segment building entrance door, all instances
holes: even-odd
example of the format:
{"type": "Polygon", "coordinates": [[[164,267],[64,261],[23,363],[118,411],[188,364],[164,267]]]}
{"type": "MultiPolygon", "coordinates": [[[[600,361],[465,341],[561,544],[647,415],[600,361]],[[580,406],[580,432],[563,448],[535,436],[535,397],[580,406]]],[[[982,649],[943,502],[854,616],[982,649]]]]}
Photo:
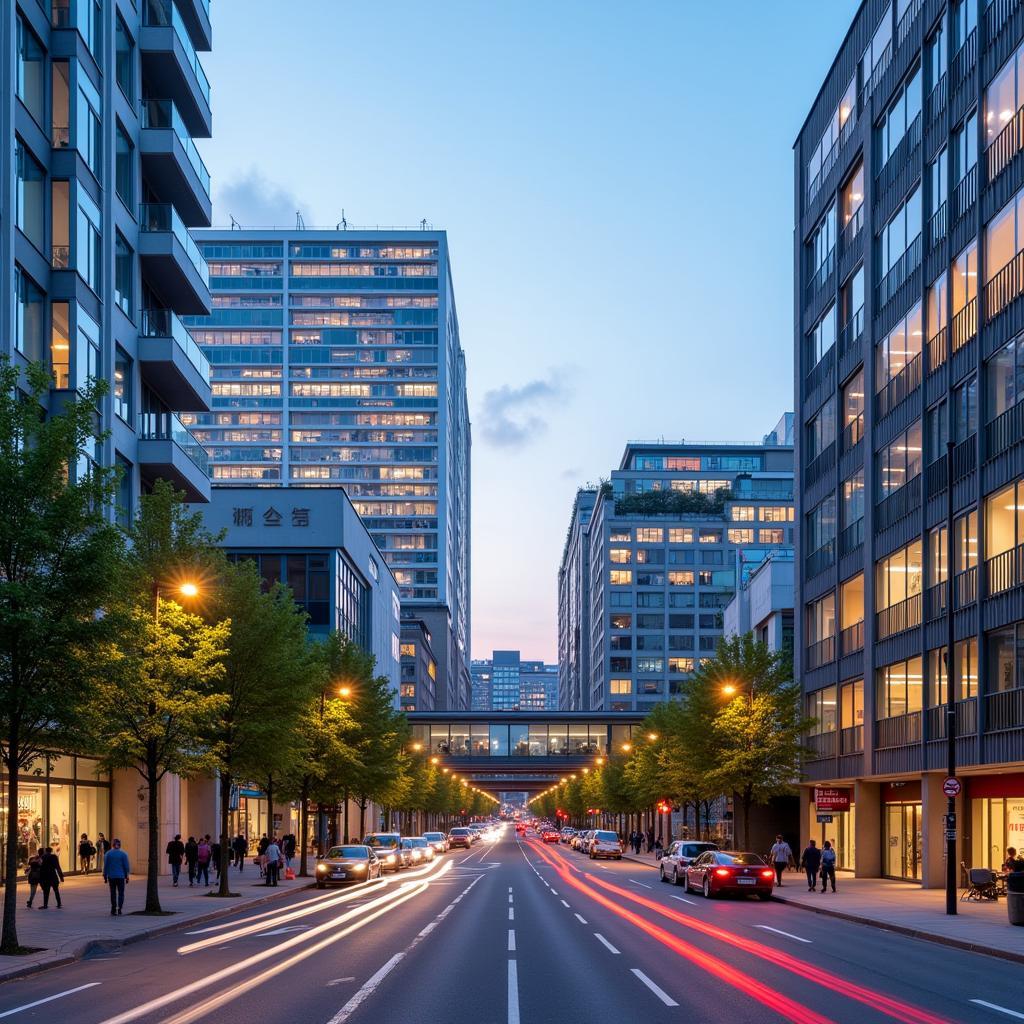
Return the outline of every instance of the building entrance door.
{"type": "Polygon", "coordinates": [[[922,805],[918,803],[886,803],[885,808],[885,843],[885,874],[889,877],[918,882],[921,877],[922,839],[922,805]]]}

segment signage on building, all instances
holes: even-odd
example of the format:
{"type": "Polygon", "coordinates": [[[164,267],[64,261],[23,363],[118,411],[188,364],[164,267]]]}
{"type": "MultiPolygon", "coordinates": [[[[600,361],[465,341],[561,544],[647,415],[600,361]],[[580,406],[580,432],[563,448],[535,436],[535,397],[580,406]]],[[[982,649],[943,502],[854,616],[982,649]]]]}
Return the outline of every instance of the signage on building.
{"type": "Polygon", "coordinates": [[[816,815],[816,819],[819,824],[833,824],[833,815],[829,814],[820,814],[820,813],[816,815]]]}
{"type": "MultiPolygon", "coordinates": [[[[254,526],[256,520],[253,507],[233,507],[232,512],[232,525],[236,527],[249,528],[254,526]]],[[[271,528],[278,528],[282,526],[285,518],[284,514],[272,505],[262,511],[260,518],[264,526],[271,528]]],[[[295,528],[308,528],[310,524],[310,509],[303,507],[292,507],[289,513],[291,526],[295,528]]]]}
{"type": "Polygon", "coordinates": [[[957,778],[950,776],[945,779],[942,785],[942,789],[945,795],[951,798],[959,795],[962,787],[960,782],[957,778]]]}
{"type": "Polygon", "coordinates": [[[817,813],[844,812],[850,810],[850,789],[827,787],[815,787],[813,800],[817,813]]]}
{"type": "Polygon", "coordinates": [[[1006,811],[1007,833],[1009,840],[1015,840],[1018,847],[1024,843],[1024,800],[1018,799],[1008,799],[1006,803],[1006,811]]]}

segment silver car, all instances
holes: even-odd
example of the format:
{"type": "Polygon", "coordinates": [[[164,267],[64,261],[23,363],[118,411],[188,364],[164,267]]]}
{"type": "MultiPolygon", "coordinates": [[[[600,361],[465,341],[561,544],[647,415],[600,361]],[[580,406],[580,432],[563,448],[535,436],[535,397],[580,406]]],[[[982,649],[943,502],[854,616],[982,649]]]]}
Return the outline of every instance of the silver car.
{"type": "Polygon", "coordinates": [[[609,830],[595,830],[589,845],[588,855],[590,859],[606,858],[622,860],[622,846],[616,833],[609,830]]]}

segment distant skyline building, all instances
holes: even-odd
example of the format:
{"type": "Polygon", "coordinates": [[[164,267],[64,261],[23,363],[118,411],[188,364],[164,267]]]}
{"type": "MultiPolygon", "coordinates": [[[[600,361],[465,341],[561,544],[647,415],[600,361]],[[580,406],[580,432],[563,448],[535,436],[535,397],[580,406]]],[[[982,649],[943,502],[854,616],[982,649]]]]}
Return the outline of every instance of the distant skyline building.
{"type": "Polygon", "coordinates": [[[578,489],[575,497],[558,576],[558,710],[575,711],[588,710],[590,706],[590,609],[589,598],[590,550],[589,532],[591,519],[598,492],[596,486],[578,489]]]}
{"type": "Polygon", "coordinates": [[[472,711],[509,711],[558,710],[558,666],[538,661],[524,661],[519,650],[495,650],[490,659],[473,660],[471,667],[473,690],[472,711]]]}
{"type": "Polygon", "coordinates": [[[419,615],[432,637],[438,672],[436,707],[457,710],[470,707],[470,435],[464,354],[460,338],[445,231],[253,230],[212,229],[195,232],[196,242],[210,264],[212,314],[187,320],[212,369],[212,412],[187,417],[210,458],[214,486],[343,485],[387,561],[401,589],[403,605],[419,615]]]}

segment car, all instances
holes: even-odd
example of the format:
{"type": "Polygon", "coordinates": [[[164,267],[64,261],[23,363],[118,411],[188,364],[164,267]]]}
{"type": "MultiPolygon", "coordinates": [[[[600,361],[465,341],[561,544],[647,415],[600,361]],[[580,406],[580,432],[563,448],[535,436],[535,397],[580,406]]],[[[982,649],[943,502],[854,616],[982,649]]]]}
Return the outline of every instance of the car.
{"type": "Polygon", "coordinates": [[[526,823],[522,822],[517,822],[515,826],[515,830],[517,835],[523,835],[527,831],[527,827],[526,823]]]}
{"type": "Polygon", "coordinates": [[[566,827],[561,830],[560,837],[560,843],[569,844],[573,836],[576,832],[576,829],[571,827],[566,827]]]}
{"type": "Polygon", "coordinates": [[[558,843],[559,839],[559,833],[552,828],[544,830],[541,834],[542,843],[558,843]]]}
{"type": "Polygon", "coordinates": [[[436,853],[434,848],[425,837],[403,837],[402,842],[402,849],[410,854],[410,861],[414,865],[433,861],[436,853]]]}
{"type": "Polygon", "coordinates": [[[470,849],[474,841],[469,828],[461,826],[452,828],[448,833],[448,837],[449,848],[464,847],[470,849]]]}
{"type": "Polygon", "coordinates": [[[482,829],[477,825],[473,824],[466,827],[470,830],[471,840],[474,844],[482,840],[482,829]]]}
{"type": "Polygon", "coordinates": [[[423,836],[433,847],[437,856],[446,852],[449,847],[446,835],[442,832],[426,832],[423,836]]]}
{"type": "Polygon", "coordinates": [[[608,858],[622,860],[622,846],[616,832],[608,830],[595,830],[588,851],[590,859],[608,858]]]}
{"type": "Polygon", "coordinates": [[[702,841],[677,840],[672,842],[659,863],[660,881],[679,885],[683,884],[685,876],[685,868],[704,852],[719,850],[718,844],[702,841]]]}
{"type": "Polygon", "coordinates": [[[317,861],[315,875],[317,888],[324,889],[327,885],[355,883],[380,878],[383,872],[383,864],[372,849],[365,845],[344,845],[330,848],[324,856],[317,861]]]}
{"type": "Polygon", "coordinates": [[[759,855],[748,852],[715,850],[702,853],[685,869],[685,884],[687,891],[694,889],[701,891],[708,900],[724,893],[754,893],[764,900],[771,899],[775,878],[774,871],[759,855]]]}
{"type": "Polygon", "coordinates": [[[397,833],[372,833],[363,838],[363,844],[371,848],[381,861],[383,870],[389,870],[397,872],[411,862],[411,857],[403,853],[401,847],[401,836],[397,833]]]}
{"type": "Polygon", "coordinates": [[[573,837],[572,844],[572,848],[580,852],[586,853],[589,852],[589,842],[593,834],[593,830],[583,830],[573,837]]]}

